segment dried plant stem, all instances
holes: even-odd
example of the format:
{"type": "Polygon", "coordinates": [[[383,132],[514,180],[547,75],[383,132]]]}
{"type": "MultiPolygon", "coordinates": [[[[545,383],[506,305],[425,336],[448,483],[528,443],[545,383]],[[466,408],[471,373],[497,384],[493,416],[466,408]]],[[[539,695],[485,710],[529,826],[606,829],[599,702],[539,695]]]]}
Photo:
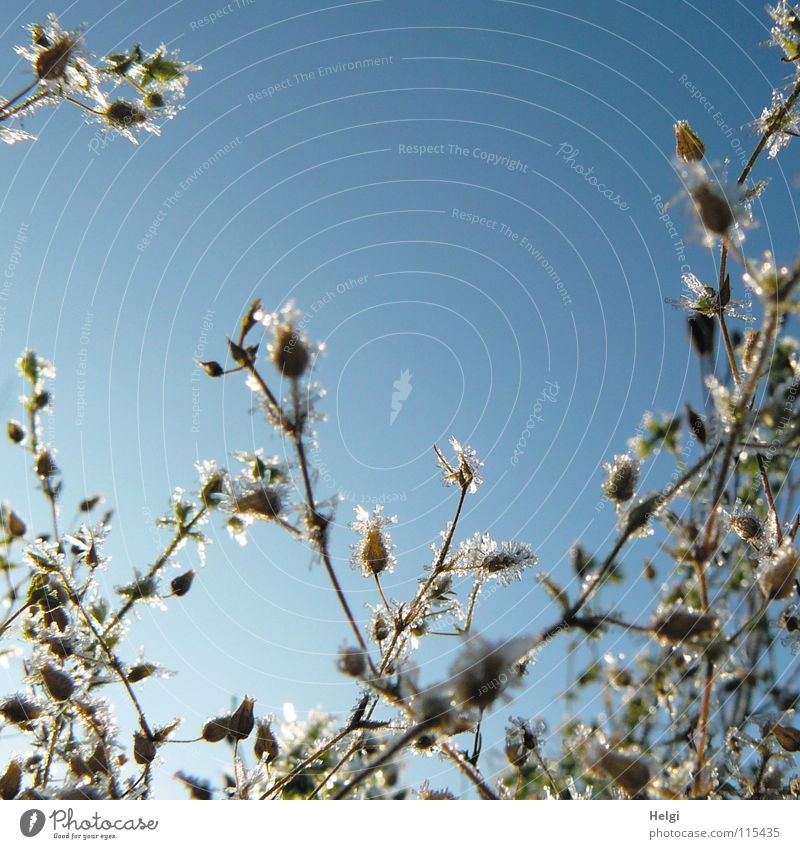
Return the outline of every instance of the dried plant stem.
{"type": "Polygon", "coordinates": [[[119,678],[126,690],[139,719],[140,727],[147,738],[152,741],[154,737],[143,710],[134,692],[123,666],[93,622],[91,617],[76,594],[68,578],[60,569],[59,574],[63,582],[71,601],[75,604],[108,660],[112,668],[119,678]]]}
{"type": "Polygon", "coordinates": [[[343,799],[351,793],[374,772],[386,764],[396,755],[424,733],[431,727],[429,722],[422,722],[408,730],[384,750],[380,755],[367,765],[347,784],[337,792],[333,799],[338,800],[343,799]]]}
{"type": "MultiPolygon", "coordinates": [[[[181,543],[208,511],[207,506],[203,505],[189,521],[180,525],[176,530],[172,539],[140,581],[144,583],[157,576],[175,552],[181,543]]],[[[103,630],[104,638],[129,613],[136,603],[136,599],[130,598],[113,614],[110,622],[103,630]]]]}
{"type": "Polygon", "coordinates": [[[756,456],[759,468],[760,475],[769,507],[772,515],[776,530],[776,534],[779,546],[783,541],[783,536],[780,519],[777,510],[767,471],[765,460],[762,454],[758,453],[756,456]]]}
{"type": "Polygon", "coordinates": [[[738,386],[741,382],[741,376],[736,361],[735,355],[729,334],[723,308],[721,307],[717,312],[717,316],[719,323],[732,377],[738,386]]]}
{"type": "Polygon", "coordinates": [[[384,672],[392,658],[393,653],[405,628],[412,622],[432,585],[438,576],[444,564],[459,522],[468,490],[468,486],[461,486],[455,513],[440,551],[431,569],[431,573],[427,580],[420,588],[410,606],[408,614],[404,615],[401,622],[396,622],[394,632],[387,648],[382,658],[378,671],[380,673],[384,672]]]}

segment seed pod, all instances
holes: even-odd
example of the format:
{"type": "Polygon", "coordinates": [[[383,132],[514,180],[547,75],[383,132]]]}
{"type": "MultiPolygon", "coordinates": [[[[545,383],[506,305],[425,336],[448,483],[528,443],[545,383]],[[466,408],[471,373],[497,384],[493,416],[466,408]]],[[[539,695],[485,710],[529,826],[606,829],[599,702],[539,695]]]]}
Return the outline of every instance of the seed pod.
{"type": "Polygon", "coordinates": [[[361,564],[366,574],[378,575],[388,567],[390,560],[390,555],[385,543],[383,535],[378,527],[371,524],[365,529],[360,551],[360,558],[361,564]]]}
{"type": "Polygon", "coordinates": [[[128,102],[121,100],[116,100],[111,103],[104,112],[107,122],[115,127],[122,129],[127,128],[133,125],[144,123],[148,117],[143,112],[128,102]]]}
{"type": "Polygon", "coordinates": [[[639,464],[627,454],[615,455],[613,462],[605,465],[608,476],[601,486],[605,496],[616,503],[621,504],[631,499],[635,493],[639,477],[639,464]]]}
{"type": "Polygon", "coordinates": [[[75,754],[69,759],[70,770],[74,776],[79,779],[84,778],[91,778],[93,775],[93,771],[81,755],[75,754]]]}
{"type": "Polygon", "coordinates": [[[221,376],[225,373],[223,368],[217,361],[203,361],[197,360],[198,365],[203,369],[209,377],[216,378],[221,376]]]}
{"type": "Polygon", "coordinates": [[[760,539],[763,529],[761,523],[753,513],[749,512],[745,512],[738,515],[734,515],[731,519],[731,529],[743,540],[747,542],[754,542],[760,539]]]}
{"type": "Polygon", "coordinates": [[[296,379],[302,376],[308,367],[309,357],[308,351],[297,331],[290,324],[276,328],[272,349],[272,357],[275,367],[287,378],[296,379]]]}
{"type": "Polygon", "coordinates": [[[163,108],[165,105],[165,101],[163,95],[158,92],[148,92],[144,97],[144,103],[147,108],[154,109],[163,108]]]}
{"type": "Polygon", "coordinates": [[[44,480],[52,478],[57,471],[57,467],[49,451],[46,448],[37,455],[35,466],[37,475],[44,480]]]}
{"type": "Polygon", "coordinates": [[[170,586],[173,594],[178,597],[182,597],[188,593],[192,585],[195,575],[194,570],[189,570],[186,572],[181,574],[172,579],[170,586]]]}
{"type": "Polygon", "coordinates": [[[366,659],[363,651],[359,647],[346,646],[340,650],[337,665],[338,670],[342,673],[351,677],[360,678],[366,673],[367,667],[366,659]]]}
{"type": "Polygon", "coordinates": [[[30,722],[38,719],[43,711],[36,704],[21,696],[15,695],[0,703],[0,713],[8,722],[25,727],[30,722]]]}
{"type": "Polygon", "coordinates": [[[390,626],[387,620],[381,613],[377,613],[370,626],[370,636],[375,642],[380,643],[387,639],[391,632],[390,626]]]}
{"type": "Polygon", "coordinates": [[[782,545],[773,555],[771,559],[762,566],[758,574],[758,582],[764,596],[770,601],[787,598],[794,591],[795,578],[800,562],[800,556],[793,545],[782,545]]]}
{"type": "Polygon", "coordinates": [[[707,634],[716,628],[717,618],[711,614],[706,614],[693,611],[686,608],[674,608],[659,615],[652,624],[652,630],[657,637],[666,642],[676,644],[707,634]]]}
{"type": "Polygon", "coordinates": [[[244,740],[249,736],[253,729],[255,724],[254,713],[253,711],[255,699],[249,697],[245,697],[230,719],[230,734],[236,740],[244,740]]]}
{"type": "Polygon", "coordinates": [[[65,76],[67,67],[72,57],[76,42],[75,36],[66,34],[37,55],[35,62],[35,71],[39,80],[56,80],[61,79],[65,76]]]}
{"type": "Polygon", "coordinates": [[[40,670],[40,674],[47,691],[54,700],[59,701],[67,701],[72,695],[75,688],[75,684],[71,676],[49,664],[45,664],[40,670]]]}
{"type": "Polygon", "coordinates": [[[266,486],[261,486],[247,494],[235,499],[235,508],[236,512],[255,516],[260,519],[267,520],[273,520],[279,516],[282,508],[282,501],[280,493],[276,489],[266,486]]]}
{"type": "Polygon", "coordinates": [[[265,764],[271,763],[278,757],[279,751],[279,746],[271,727],[269,719],[260,719],[257,724],[256,738],[254,746],[254,753],[259,762],[263,759],[265,764]]]}
{"type": "Polygon", "coordinates": [[[7,434],[11,442],[18,445],[25,437],[25,432],[22,426],[16,420],[10,420],[7,424],[7,434]]]}
{"type": "Polygon", "coordinates": [[[796,752],[800,751],[800,730],[793,727],[776,724],[771,730],[773,735],[784,750],[791,752],[796,752]]]}
{"type": "Polygon", "coordinates": [[[800,618],[794,613],[788,611],[784,611],[781,615],[780,622],[781,626],[789,633],[793,633],[800,629],[800,618]]]}
{"type": "Polygon", "coordinates": [[[130,666],[127,672],[127,676],[130,683],[136,683],[148,678],[158,671],[158,668],[155,664],[144,662],[130,666]]]}
{"type": "Polygon", "coordinates": [[[20,790],[21,783],[22,769],[20,761],[16,758],[11,760],[8,766],[0,779],[0,799],[5,800],[11,800],[15,798],[20,790]]]}
{"type": "Polygon", "coordinates": [[[656,579],[657,573],[655,567],[651,559],[645,559],[643,567],[643,575],[647,580],[652,581],[656,579]]]}
{"type": "Polygon", "coordinates": [[[134,748],[133,746],[134,760],[141,765],[147,765],[152,763],[156,756],[157,751],[155,743],[141,731],[137,731],[134,735],[134,748]]]}
{"type": "Polygon", "coordinates": [[[2,529],[6,536],[10,538],[20,538],[24,536],[27,529],[25,524],[15,512],[12,508],[3,508],[0,512],[0,524],[2,524],[2,529]]]}
{"type": "Polygon", "coordinates": [[[692,129],[687,121],[683,120],[674,124],[674,130],[676,145],[676,156],[685,162],[695,162],[700,160],[704,157],[705,150],[703,142],[692,129]]]}
{"type": "Polygon", "coordinates": [[[208,720],[203,726],[201,730],[201,736],[206,742],[215,743],[224,739],[230,732],[230,726],[231,716],[225,716],[223,717],[218,717],[208,720]]]}
{"type": "Polygon", "coordinates": [[[645,762],[638,758],[625,755],[609,750],[603,750],[591,768],[610,779],[631,796],[635,796],[641,793],[647,786],[650,780],[650,768],[645,762]]]}
{"type": "Polygon", "coordinates": [[[110,768],[105,747],[99,740],[94,749],[87,762],[87,765],[92,774],[97,774],[110,775],[110,768]]]}
{"type": "Polygon", "coordinates": [[[729,202],[726,198],[707,183],[703,182],[698,185],[692,190],[691,195],[696,210],[701,222],[707,231],[720,236],[726,234],[735,221],[729,202]]]}

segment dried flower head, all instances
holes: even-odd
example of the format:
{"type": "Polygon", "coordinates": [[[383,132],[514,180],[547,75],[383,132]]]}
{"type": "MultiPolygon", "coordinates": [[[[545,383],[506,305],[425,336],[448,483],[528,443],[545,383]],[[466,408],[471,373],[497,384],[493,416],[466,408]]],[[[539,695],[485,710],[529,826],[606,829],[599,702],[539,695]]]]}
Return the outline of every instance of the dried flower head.
{"type": "Polygon", "coordinates": [[[304,375],[321,348],[312,344],[303,331],[304,321],[303,313],[290,301],[277,312],[267,313],[259,306],[254,313],[254,319],[263,323],[272,333],[272,340],[268,348],[270,356],[275,367],[286,378],[296,380],[304,375]]]}
{"type": "Polygon", "coordinates": [[[640,473],[639,463],[628,454],[614,455],[613,462],[604,464],[607,476],[602,485],[603,494],[609,499],[619,504],[627,502],[635,495],[640,473]]]}
{"type": "Polygon", "coordinates": [[[759,585],[764,596],[770,601],[788,598],[793,593],[795,586],[795,581],[800,560],[800,554],[788,539],[770,556],[763,559],[760,565],[757,577],[759,585]]]}
{"type": "Polygon", "coordinates": [[[459,574],[470,575],[485,580],[492,579],[504,585],[520,579],[524,571],[538,563],[538,559],[530,547],[526,544],[508,541],[498,543],[487,533],[478,532],[471,538],[461,543],[458,549],[454,569],[459,574]]]}
{"type": "Polygon", "coordinates": [[[396,517],[384,517],[382,505],[376,505],[372,513],[359,505],[355,508],[356,520],[351,524],[351,528],[361,535],[360,541],[352,546],[354,552],[352,560],[353,567],[361,570],[366,577],[380,574],[385,571],[392,571],[395,565],[394,546],[386,529],[388,525],[396,523],[396,517]]]}
{"type": "Polygon", "coordinates": [[[458,486],[474,495],[483,481],[479,473],[483,464],[479,459],[476,451],[469,446],[463,446],[455,437],[451,437],[449,441],[455,454],[455,460],[451,462],[447,460],[438,448],[434,446],[438,461],[443,471],[443,481],[446,486],[458,486]]]}
{"type": "Polygon", "coordinates": [[[452,694],[453,702],[458,709],[485,709],[521,680],[519,665],[531,647],[530,640],[523,638],[500,641],[492,641],[479,636],[471,636],[466,640],[461,652],[449,671],[450,677],[446,686],[452,694]]]}
{"type": "Polygon", "coordinates": [[[717,617],[711,614],[703,613],[684,607],[677,606],[657,614],[652,623],[651,627],[656,637],[667,643],[677,644],[701,637],[708,636],[717,628],[717,617]]]}
{"type": "Polygon", "coordinates": [[[681,160],[685,162],[694,162],[702,159],[705,152],[705,148],[702,141],[692,129],[687,121],[683,120],[673,125],[676,144],[676,156],[681,160]]]}
{"type": "Polygon", "coordinates": [[[278,756],[280,751],[278,742],[272,730],[271,722],[268,718],[263,718],[258,721],[256,728],[256,737],[254,745],[254,753],[257,759],[266,764],[272,763],[278,756]]]}
{"type": "Polygon", "coordinates": [[[344,646],[339,652],[339,656],[337,662],[337,669],[343,674],[356,678],[361,678],[368,671],[367,659],[362,649],[354,646],[344,646]]]}

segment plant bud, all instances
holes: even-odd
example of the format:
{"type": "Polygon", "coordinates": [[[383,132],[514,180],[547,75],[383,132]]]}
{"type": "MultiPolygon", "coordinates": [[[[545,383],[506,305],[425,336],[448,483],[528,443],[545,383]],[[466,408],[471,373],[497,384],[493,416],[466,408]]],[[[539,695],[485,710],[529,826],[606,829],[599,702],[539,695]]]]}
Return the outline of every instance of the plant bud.
{"type": "Polygon", "coordinates": [[[141,731],[137,731],[134,735],[134,748],[133,746],[134,760],[141,765],[147,765],[152,763],[156,756],[157,750],[154,742],[141,731]]]}
{"type": "Polygon", "coordinates": [[[360,678],[367,672],[367,664],[364,652],[359,648],[350,646],[346,646],[340,650],[336,668],[342,673],[351,677],[360,678]]]}
{"type": "Polygon", "coordinates": [[[676,145],[676,156],[685,162],[695,162],[700,160],[704,157],[705,150],[703,142],[691,128],[687,121],[683,120],[673,125],[674,129],[676,145]]]}
{"type": "Polygon", "coordinates": [[[208,720],[203,726],[201,730],[201,738],[207,742],[215,743],[224,739],[230,732],[230,726],[231,716],[225,717],[218,717],[208,720]]]}
{"type": "Polygon", "coordinates": [[[203,368],[206,373],[209,377],[216,378],[221,376],[225,373],[223,368],[217,361],[201,361],[197,360],[198,365],[203,368]]]}
{"type": "Polygon", "coordinates": [[[102,495],[95,495],[81,501],[78,508],[80,512],[91,512],[102,500],[102,495]]]}
{"type": "Polygon", "coordinates": [[[703,182],[696,186],[690,193],[699,218],[705,229],[711,233],[722,236],[726,234],[734,222],[734,217],[727,199],[715,190],[707,183],[703,182]]]}
{"type": "Polygon", "coordinates": [[[309,357],[308,351],[295,329],[287,324],[276,329],[272,350],[272,358],[275,366],[286,378],[295,379],[301,377],[308,367],[309,357]]]}
{"type": "Polygon", "coordinates": [[[271,763],[278,757],[279,751],[279,746],[271,727],[270,721],[266,719],[260,719],[257,725],[257,729],[256,738],[254,746],[254,753],[259,762],[263,759],[265,764],[271,763]]]}
{"type": "Polygon", "coordinates": [[[675,608],[659,615],[653,623],[652,630],[658,638],[666,642],[676,644],[707,634],[716,628],[717,620],[713,615],[700,613],[684,608],[675,608]]]}
{"type": "Polygon", "coordinates": [[[16,420],[10,420],[7,424],[7,435],[12,443],[19,444],[25,437],[25,432],[22,426],[16,420]]]}
{"type": "Polygon", "coordinates": [[[776,724],[772,729],[772,733],[780,745],[785,751],[794,752],[800,751],[800,730],[793,727],[776,724]]]}
{"type": "Polygon", "coordinates": [[[115,127],[123,129],[131,127],[132,125],[144,123],[148,117],[140,110],[128,102],[121,100],[115,100],[106,109],[104,114],[108,123],[115,127]]]}
{"type": "Polygon", "coordinates": [[[749,512],[735,515],[731,518],[731,529],[743,540],[747,542],[753,542],[758,540],[762,534],[762,527],[761,523],[756,516],[749,512]]]}
{"type": "Polygon", "coordinates": [[[375,642],[380,643],[387,639],[391,632],[390,626],[386,619],[382,614],[378,613],[373,620],[370,627],[370,636],[375,642]]]}
{"type": "Polygon", "coordinates": [[[165,105],[164,97],[158,92],[148,92],[144,97],[145,106],[150,109],[156,109],[163,108],[165,105]]]}
{"type": "Polygon", "coordinates": [[[59,701],[67,701],[72,695],[75,688],[75,684],[71,676],[49,664],[41,667],[40,674],[47,691],[54,700],[59,701]]]}
{"type": "Polygon", "coordinates": [[[608,499],[621,504],[631,499],[635,493],[639,477],[639,464],[627,454],[615,456],[613,462],[605,465],[608,476],[602,487],[603,493],[608,499]]]}
{"type": "Polygon", "coordinates": [[[15,758],[11,761],[0,779],[0,799],[5,800],[11,800],[15,798],[20,791],[22,771],[21,765],[19,760],[15,758]]]}
{"type": "Polygon", "coordinates": [[[9,722],[16,725],[25,726],[30,722],[38,719],[42,711],[37,705],[21,696],[15,695],[0,703],[0,714],[9,722]]]}
{"type": "Polygon", "coordinates": [[[237,740],[243,740],[247,738],[253,730],[255,723],[253,710],[255,699],[249,697],[245,697],[230,719],[230,734],[237,740]]]}
{"type": "Polygon", "coordinates": [[[110,775],[111,772],[105,747],[99,740],[86,763],[92,774],[97,774],[110,775]]]}
{"type": "Polygon", "coordinates": [[[35,466],[37,475],[44,480],[50,479],[56,473],[57,468],[50,452],[46,448],[37,455],[35,466]]]}
{"type": "Polygon", "coordinates": [[[194,570],[189,570],[186,572],[181,574],[172,579],[170,586],[173,594],[178,597],[182,597],[188,593],[192,585],[195,575],[194,570]]]}
{"type": "Polygon", "coordinates": [[[360,560],[365,574],[378,575],[388,567],[390,562],[390,555],[385,543],[383,535],[379,527],[371,524],[365,529],[360,551],[360,560]]]}
{"type": "Polygon", "coordinates": [[[655,567],[651,559],[645,559],[643,567],[643,575],[647,580],[652,581],[656,579],[657,573],[655,567]]]}
{"type": "Polygon", "coordinates": [[[15,512],[13,509],[0,508],[0,524],[5,535],[10,538],[20,538],[24,536],[27,529],[25,524],[15,512]]]}
{"type": "Polygon", "coordinates": [[[127,678],[130,683],[137,683],[150,677],[158,671],[158,668],[155,664],[144,662],[131,666],[127,671],[127,678]]]}
{"type": "Polygon", "coordinates": [[[772,558],[763,565],[758,574],[758,582],[764,596],[770,601],[787,598],[794,591],[795,578],[800,560],[800,556],[794,546],[784,544],[773,554],[772,558]]]}

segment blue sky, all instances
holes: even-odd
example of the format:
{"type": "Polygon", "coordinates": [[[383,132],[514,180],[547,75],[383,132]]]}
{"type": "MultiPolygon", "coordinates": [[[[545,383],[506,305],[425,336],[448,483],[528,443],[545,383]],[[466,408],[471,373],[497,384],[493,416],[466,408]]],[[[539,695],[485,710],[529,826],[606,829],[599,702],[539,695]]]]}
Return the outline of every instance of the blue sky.
{"type": "MultiPolygon", "coordinates": [[[[86,22],[88,46],[100,53],[141,41],[146,48],[165,41],[204,68],[192,78],[183,113],[139,147],[103,136],[68,109],[32,118],[37,143],[3,149],[0,258],[10,256],[24,231],[0,336],[0,407],[5,418],[16,415],[15,357],[28,345],[54,361],[59,372],[51,432],[66,481],[66,516],[83,496],[100,490],[115,510],[109,587],[151,562],[162,538],[152,526],[175,486],[192,487],[194,461],[257,447],[280,450],[238,379],[197,381],[192,356],[221,357],[244,308],[257,295],[272,309],[291,298],[311,314],[306,331],[328,349],[317,370],[329,419],[319,430],[320,495],[345,491],[333,540],[339,571],[358,614],[377,601],[374,587],[348,568],[352,507],[381,498],[397,517],[398,568],[385,585],[390,596],[407,599],[455,503],[438,481],[431,448],[453,434],[477,448],[485,462],[485,485],[468,506],[462,530],[531,542],[548,574],[569,582],[568,549],[578,538],[600,553],[609,547],[615,523],[611,506],[597,510],[602,463],[624,449],[646,410],[674,412],[699,395],[699,378],[686,343],[685,316],[663,302],[680,294],[682,270],[713,278],[713,256],[691,239],[691,225],[677,207],[669,211],[686,244],[683,257],[656,206],[680,191],[672,163],[674,120],[689,119],[714,161],[730,158],[735,173],[756,142],[750,126],[786,73],[775,52],[757,47],[769,34],[761,2],[708,3],[526,2],[490,0],[327,3],[201,0],[170,3],[151,17],[141,4],[92,2],[7,4],[0,13],[0,77],[4,93],[16,92],[28,79],[13,53],[23,25],[56,10],[67,28],[86,22]],[[409,371],[410,393],[392,424],[392,385],[409,371]],[[511,460],[533,412],[536,417],[515,464],[511,460]]],[[[333,668],[336,650],[349,634],[323,571],[307,552],[267,526],[242,550],[217,527],[198,583],[168,614],[144,609],[125,649],[134,657],[139,646],[178,676],[142,686],[142,701],[160,720],[184,715],[188,733],[237,694],[255,694],[260,712],[280,712],[283,702],[346,712],[355,694],[333,668]]],[[[796,255],[796,149],[777,162],[760,163],[757,176],[770,179],[769,213],[747,237],[750,255],[770,247],[787,261],[796,255]]],[[[558,618],[556,609],[531,576],[479,605],[477,627],[495,636],[529,632],[558,618]]],[[[545,650],[516,705],[499,707],[486,743],[497,742],[506,715],[562,717],[556,701],[567,679],[564,641],[545,650]]],[[[20,452],[3,447],[4,493],[25,517],[43,516],[20,452]]],[[[164,774],[181,765],[217,777],[221,749],[175,747],[164,774]]],[[[436,678],[458,646],[442,641],[423,654],[423,677],[436,678]]],[[[637,583],[622,607],[646,617],[654,601],[637,583]]],[[[646,468],[645,487],[661,485],[671,466],[660,460],[646,468]]],[[[645,545],[625,557],[627,574],[638,575],[645,545]]],[[[424,767],[460,788],[443,765],[424,767]]],[[[181,793],[164,778],[163,793],[181,793]]]]}

